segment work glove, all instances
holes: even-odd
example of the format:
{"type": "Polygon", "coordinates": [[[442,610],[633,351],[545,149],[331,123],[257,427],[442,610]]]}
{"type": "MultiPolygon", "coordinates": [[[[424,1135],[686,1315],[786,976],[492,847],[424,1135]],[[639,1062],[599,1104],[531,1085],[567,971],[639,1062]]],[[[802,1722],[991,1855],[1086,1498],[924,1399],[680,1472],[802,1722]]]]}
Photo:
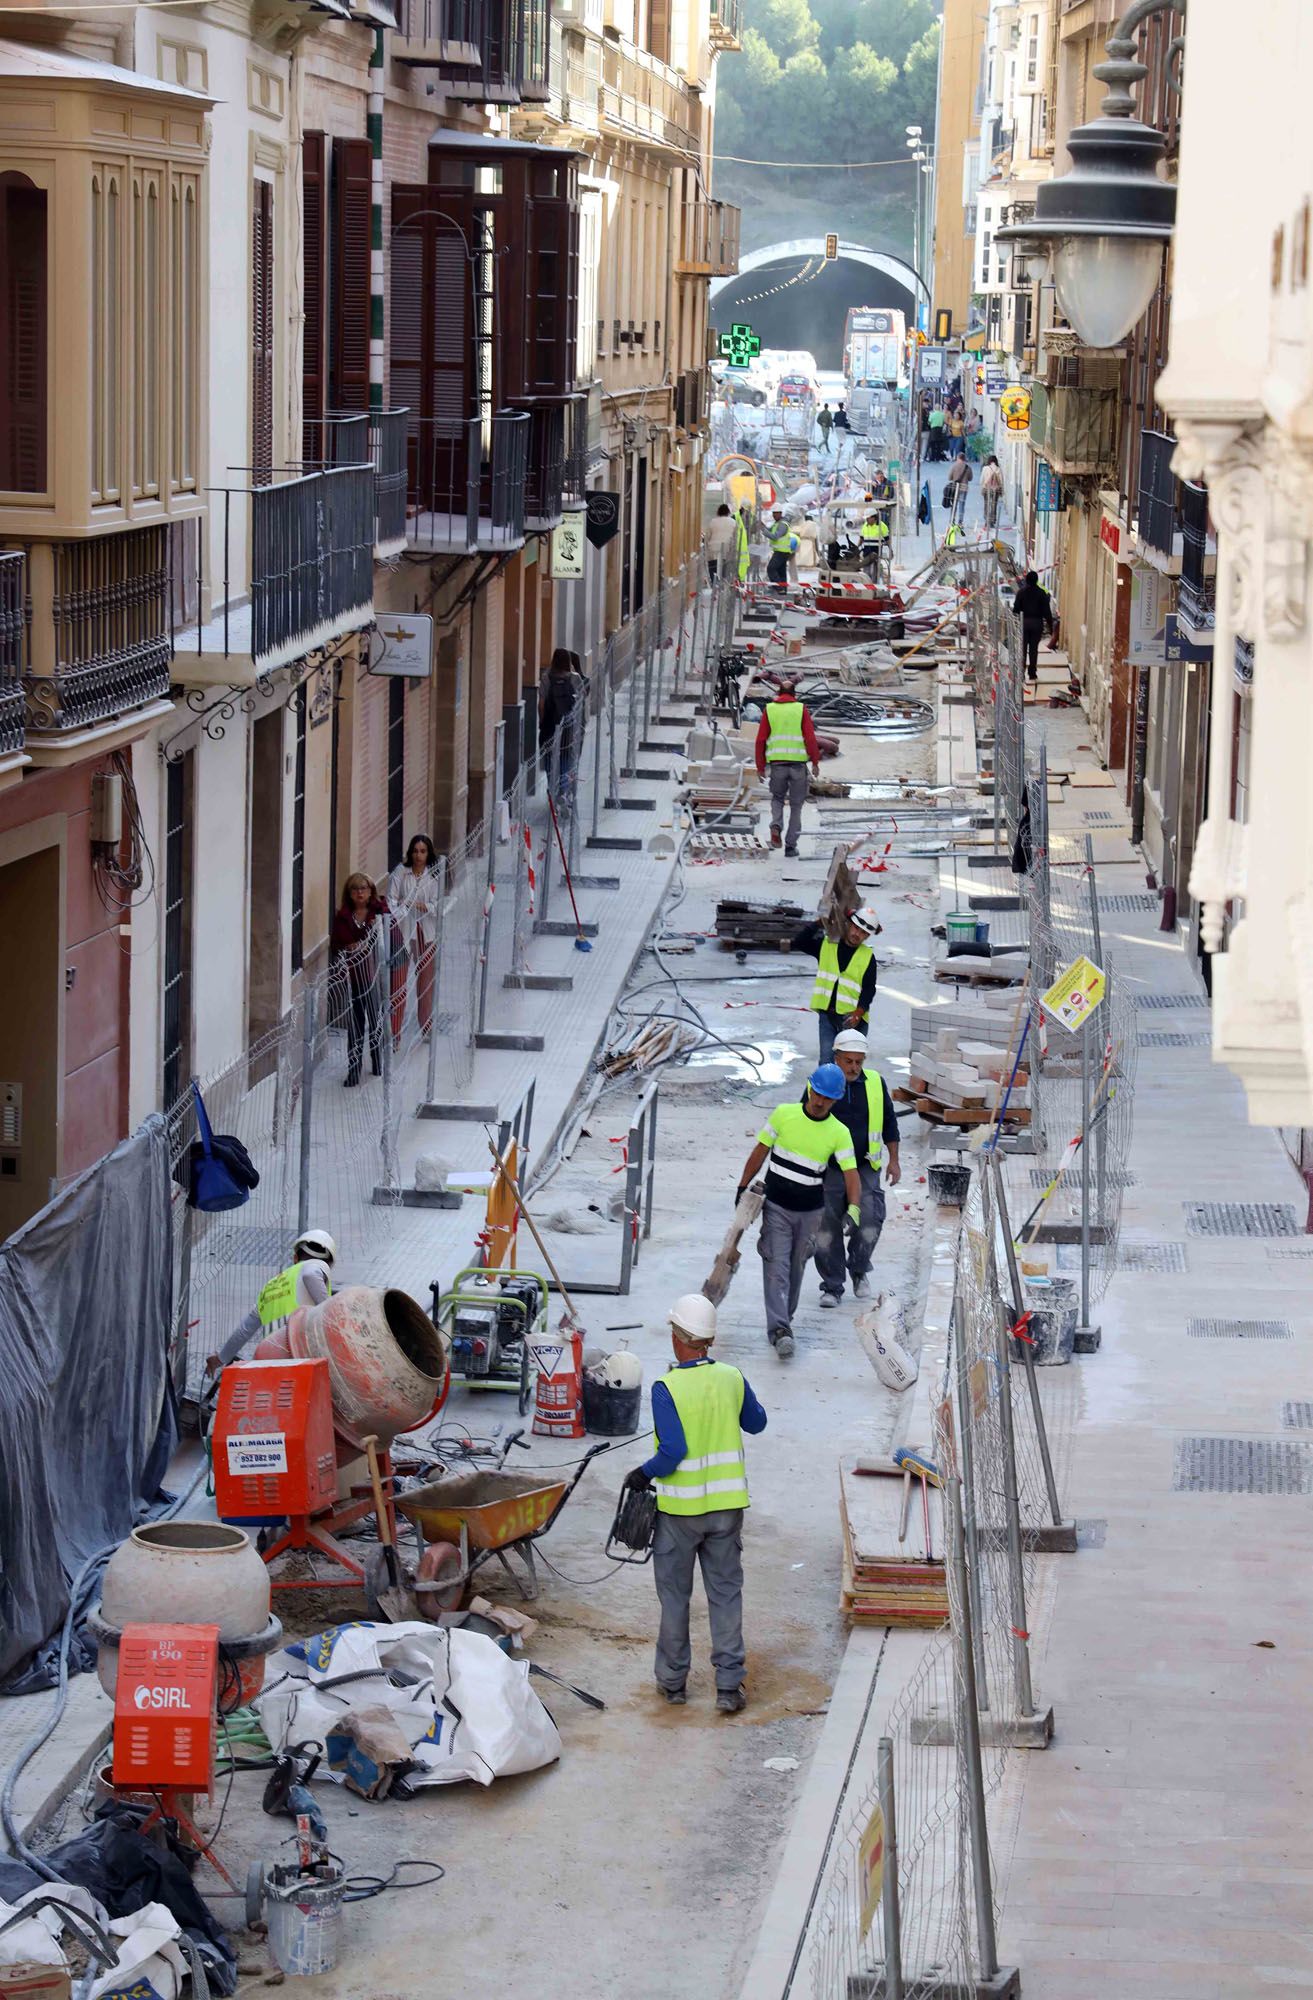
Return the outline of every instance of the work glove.
{"type": "Polygon", "coordinates": [[[652,1483],[648,1474],[640,1466],[632,1469],[625,1477],[622,1491],[645,1491],[650,1489],[652,1483]]]}
{"type": "Polygon", "coordinates": [[[860,1206],[850,1203],[846,1209],[847,1218],[855,1228],[860,1226],[861,1219],[860,1206]]]}

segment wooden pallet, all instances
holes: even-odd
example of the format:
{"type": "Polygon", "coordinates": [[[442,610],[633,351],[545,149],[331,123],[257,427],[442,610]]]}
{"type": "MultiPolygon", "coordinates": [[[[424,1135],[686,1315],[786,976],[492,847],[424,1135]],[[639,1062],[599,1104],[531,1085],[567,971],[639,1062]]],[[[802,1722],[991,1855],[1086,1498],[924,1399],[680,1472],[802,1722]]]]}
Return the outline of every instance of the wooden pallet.
{"type": "Polygon", "coordinates": [[[770,856],[773,849],[755,833],[722,833],[698,830],[691,836],[690,851],[695,857],[707,858],[764,859],[770,856]]]}

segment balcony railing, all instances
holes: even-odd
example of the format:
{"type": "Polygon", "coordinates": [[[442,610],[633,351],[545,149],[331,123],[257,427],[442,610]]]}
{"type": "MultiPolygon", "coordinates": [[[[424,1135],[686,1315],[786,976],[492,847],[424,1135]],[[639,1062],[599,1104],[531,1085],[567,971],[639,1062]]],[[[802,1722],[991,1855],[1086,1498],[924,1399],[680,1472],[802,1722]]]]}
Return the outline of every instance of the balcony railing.
{"type": "Polygon", "coordinates": [[[369,621],[372,611],[375,528],[375,473],[369,462],[316,470],[274,468],[271,484],[213,489],[219,524],[218,572],[209,582],[214,608],[209,618],[175,635],[176,677],[186,679],[188,658],[249,659],[253,674],[266,673],[369,621]]]}
{"type": "MultiPolygon", "coordinates": [[[[50,544],[49,643],[48,666],[31,657],[25,677],[28,737],[61,737],[123,717],[168,697],[171,648],[169,626],[169,527],[160,525],[85,540],[50,544]]],[[[47,604],[33,602],[33,619],[45,626],[47,604]]]]}
{"type": "Polygon", "coordinates": [[[586,479],[588,448],[587,432],[588,410],[587,397],[576,398],[566,406],[565,451],[562,486],[563,504],[584,504],[586,496],[586,479]]]}
{"type": "Polygon", "coordinates": [[[1141,445],[1138,490],[1138,537],[1141,543],[1169,558],[1176,552],[1178,512],[1177,481],[1171,465],[1177,442],[1173,436],[1144,428],[1141,433],[1141,445]]]}
{"type": "Polygon", "coordinates": [[[25,563],[22,551],[0,552],[0,757],[12,756],[23,751],[25,730],[25,699],[23,681],[25,622],[24,587],[25,563]]]}
{"type": "Polygon", "coordinates": [[[406,544],[416,550],[462,554],[520,547],[524,539],[530,418],[527,413],[503,411],[491,417],[462,420],[408,420],[406,544]]]}
{"type": "Polygon", "coordinates": [[[375,555],[380,558],[399,553],[405,548],[407,508],[407,428],[409,413],[405,408],[381,413],[370,422],[370,447],[375,479],[375,555]]]}
{"type": "Polygon", "coordinates": [[[524,522],[526,528],[541,530],[553,527],[562,519],[566,457],[566,429],[567,411],[565,405],[538,405],[531,411],[525,483],[524,522]]]}
{"type": "Polygon", "coordinates": [[[391,44],[391,51],[400,63],[417,66],[448,64],[463,68],[476,68],[481,65],[487,0],[401,0],[401,32],[391,44]]]}
{"type": "Polygon", "coordinates": [[[306,469],[366,464],[370,458],[368,414],[325,415],[305,420],[303,427],[302,457],[306,469]]]}
{"type": "Polygon", "coordinates": [[[1210,538],[1207,487],[1193,482],[1181,482],[1182,563],[1178,586],[1177,608],[1179,617],[1197,634],[1211,631],[1214,625],[1216,604],[1215,547],[1210,538]]]}
{"type": "Polygon", "coordinates": [[[1093,474],[1112,469],[1116,454],[1118,402],[1117,391],[1061,387],[1048,389],[1036,384],[1032,390],[1029,438],[1033,448],[1061,475],[1093,474]]]}
{"type": "Polygon", "coordinates": [[[661,144],[684,150],[696,150],[699,136],[689,122],[690,106],[685,87],[675,71],[646,52],[608,41],[603,48],[602,80],[599,101],[602,118],[623,134],[650,138],[661,144]]]}
{"type": "Polygon", "coordinates": [[[692,200],[682,204],[679,214],[679,238],[677,248],[677,268],[684,272],[722,276],[736,275],[738,270],[741,211],[733,205],[717,201],[692,200]]]}
{"type": "Polygon", "coordinates": [[[710,32],[713,46],[723,50],[738,50],[741,46],[742,24],[742,0],[710,0],[710,32]]]}

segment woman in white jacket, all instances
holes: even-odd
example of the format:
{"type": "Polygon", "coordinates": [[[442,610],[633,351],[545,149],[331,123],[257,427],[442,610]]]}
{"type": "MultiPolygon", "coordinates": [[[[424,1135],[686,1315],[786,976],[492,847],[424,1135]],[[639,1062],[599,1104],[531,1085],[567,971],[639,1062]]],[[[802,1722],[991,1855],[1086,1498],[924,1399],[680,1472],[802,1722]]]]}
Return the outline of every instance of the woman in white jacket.
{"type": "MultiPolygon", "coordinates": [[[[436,937],[439,913],[440,891],[432,842],[426,834],[414,834],[410,840],[404,859],[388,876],[387,900],[400,933],[406,955],[415,969],[417,1010],[422,1034],[426,1039],[431,1031],[436,971],[436,937]]],[[[393,1002],[394,1018],[397,1010],[397,975],[393,973],[393,1002]]]]}

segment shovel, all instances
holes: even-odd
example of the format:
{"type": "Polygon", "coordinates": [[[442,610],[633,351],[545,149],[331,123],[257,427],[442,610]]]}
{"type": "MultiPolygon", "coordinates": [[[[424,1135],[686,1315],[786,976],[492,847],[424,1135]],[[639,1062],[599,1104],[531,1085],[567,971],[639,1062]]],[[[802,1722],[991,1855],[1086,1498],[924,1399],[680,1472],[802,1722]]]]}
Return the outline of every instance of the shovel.
{"type": "Polygon", "coordinates": [[[386,1581],[376,1594],[380,1606],[392,1622],[407,1622],[415,1616],[414,1596],[403,1576],[393,1536],[391,1516],[385,1501],[377,1454],[377,1436],[367,1435],[361,1441],[367,1457],[376,1514],[378,1536],[384,1555],[386,1581]]]}

